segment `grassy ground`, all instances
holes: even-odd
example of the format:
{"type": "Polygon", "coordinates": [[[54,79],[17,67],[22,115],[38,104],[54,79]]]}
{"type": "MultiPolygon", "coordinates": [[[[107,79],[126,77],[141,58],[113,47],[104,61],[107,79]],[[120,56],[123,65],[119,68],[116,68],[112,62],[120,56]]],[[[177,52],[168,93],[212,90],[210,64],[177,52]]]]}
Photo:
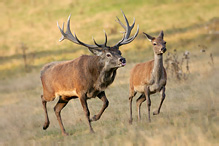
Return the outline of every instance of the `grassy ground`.
{"type": "MultiPolygon", "coordinates": [[[[19,0],[8,1],[4,0],[0,2],[0,22],[1,26],[0,33],[0,136],[0,145],[68,145],[72,144],[79,145],[173,145],[219,145],[219,100],[217,96],[219,92],[219,70],[218,65],[219,61],[218,40],[218,1],[214,0],[210,1],[185,0],[181,1],[173,0],[156,1],[151,2],[143,0],[129,1],[124,0],[105,2],[98,0],[88,2],[84,0],[78,1],[63,0],[59,1],[41,0],[37,1],[19,0]],[[66,60],[75,58],[83,54],[89,54],[87,49],[66,41],[59,43],[60,33],[56,25],[57,19],[61,23],[67,20],[68,14],[72,13],[71,27],[82,41],[92,44],[92,35],[99,42],[103,41],[103,29],[105,29],[109,37],[109,44],[113,45],[123,36],[119,33],[122,28],[114,21],[116,16],[122,18],[120,7],[124,11],[130,21],[135,17],[136,23],[140,25],[140,32],[138,38],[131,44],[121,47],[124,56],[127,60],[127,66],[119,70],[115,81],[106,91],[110,104],[99,121],[92,123],[96,134],[90,134],[81,105],[77,99],[71,101],[62,113],[63,121],[66,129],[71,135],[67,137],[62,137],[53,109],[58,99],[48,104],[49,117],[51,122],[50,126],[46,131],[42,130],[44,118],[40,97],[42,89],[39,77],[39,71],[43,64],[57,60],[66,60]],[[152,59],[153,55],[150,43],[142,36],[143,31],[156,36],[163,29],[168,51],[172,52],[176,48],[180,58],[185,50],[190,50],[190,74],[188,79],[184,81],[178,81],[168,74],[169,78],[167,86],[167,95],[159,116],[152,116],[152,123],[147,122],[146,104],[142,104],[142,121],[137,123],[137,115],[135,103],[133,108],[134,121],[132,126],[128,124],[129,113],[128,88],[129,71],[136,63],[152,59]],[[29,69],[25,71],[22,53],[21,42],[27,47],[27,61],[29,69]],[[211,52],[214,58],[214,67],[209,66],[211,52]],[[205,53],[199,52],[203,48],[207,48],[205,53]]],[[[99,111],[102,105],[101,100],[93,99],[88,102],[92,116],[99,111]]],[[[158,94],[152,96],[152,111],[158,107],[160,99],[158,94]]]]}

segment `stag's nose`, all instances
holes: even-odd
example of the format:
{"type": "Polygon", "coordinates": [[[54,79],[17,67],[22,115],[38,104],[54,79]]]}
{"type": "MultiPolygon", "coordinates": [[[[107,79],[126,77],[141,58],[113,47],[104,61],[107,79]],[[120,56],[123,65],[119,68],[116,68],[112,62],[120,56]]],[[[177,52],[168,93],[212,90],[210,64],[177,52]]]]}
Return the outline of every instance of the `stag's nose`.
{"type": "Polygon", "coordinates": [[[119,61],[120,61],[122,66],[125,66],[126,64],[126,59],[124,58],[120,58],[119,61]]]}
{"type": "Polygon", "coordinates": [[[126,62],[125,58],[120,58],[120,60],[119,58],[120,62],[125,63],[126,63],[126,62]]]}

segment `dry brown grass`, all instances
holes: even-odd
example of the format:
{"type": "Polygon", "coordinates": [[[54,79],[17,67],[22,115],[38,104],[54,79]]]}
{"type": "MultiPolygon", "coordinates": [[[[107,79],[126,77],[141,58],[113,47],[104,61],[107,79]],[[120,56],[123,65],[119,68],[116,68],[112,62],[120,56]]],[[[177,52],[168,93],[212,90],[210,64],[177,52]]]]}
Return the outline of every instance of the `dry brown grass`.
{"type": "MultiPolygon", "coordinates": [[[[113,0],[104,3],[100,0],[90,1],[83,0],[77,1],[64,0],[60,1],[56,0],[31,0],[3,0],[0,4],[0,22],[1,26],[0,33],[0,127],[0,145],[169,145],[219,145],[219,97],[219,68],[218,34],[214,34],[218,28],[218,0],[213,0],[187,0],[179,1],[173,0],[155,1],[135,0],[137,1],[113,0]],[[52,61],[73,59],[83,54],[89,54],[87,49],[78,46],[66,41],[62,43],[58,42],[60,35],[56,25],[57,19],[61,23],[67,20],[68,14],[72,13],[71,28],[77,33],[79,38],[85,42],[92,43],[92,35],[100,44],[104,38],[103,29],[109,34],[109,44],[115,44],[123,36],[117,32],[122,30],[120,26],[114,22],[116,16],[122,17],[120,10],[121,7],[130,21],[135,17],[136,23],[140,25],[140,33],[134,42],[121,48],[123,55],[127,60],[127,66],[119,70],[115,81],[106,91],[110,104],[99,121],[92,123],[96,134],[90,134],[81,105],[77,99],[71,101],[62,113],[63,121],[67,131],[72,135],[68,137],[62,137],[58,123],[53,110],[57,100],[48,104],[48,110],[51,123],[49,128],[45,131],[42,130],[44,115],[40,97],[42,89],[39,77],[40,68],[44,64],[52,61]],[[142,104],[142,121],[137,123],[137,111],[133,110],[134,120],[133,125],[128,124],[129,111],[128,90],[129,71],[136,63],[152,59],[153,55],[150,44],[142,35],[143,31],[156,36],[160,30],[164,30],[168,51],[172,52],[176,49],[180,56],[186,50],[190,51],[190,73],[188,79],[179,81],[168,75],[167,94],[160,115],[152,117],[152,123],[147,123],[146,103],[142,104]],[[21,42],[28,46],[27,57],[32,53],[36,54],[31,72],[25,74],[22,53],[18,47],[21,42]],[[207,46],[207,53],[201,53],[199,45],[207,46]],[[214,58],[214,66],[209,65],[211,52],[214,58]]],[[[103,104],[99,99],[89,100],[89,107],[92,115],[98,112],[103,104]]],[[[152,104],[152,111],[157,108],[160,101],[159,95],[151,96],[152,104]]]]}
{"type": "MultiPolygon", "coordinates": [[[[218,125],[219,119],[219,100],[217,96],[219,92],[218,88],[219,68],[217,67],[211,69],[204,65],[206,60],[199,61],[194,59],[191,66],[191,75],[187,81],[179,81],[172,79],[168,79],[167,90],[167,96],[162,108],[160,115],[152,117],[152,122],[148,124],[147,119],[146,104],[142,104],[142,110],[143,118],[141,122],[137,122],[137,111],[134,109],[134,121],[132,126],[128,124],[129,111],[128,100],[128,86],[129,70],[135,65],[132,63],[119,70],[116,80],[110,88],[105,91],[110,102],[110,106],[105,112],[100,120],[93,123],[93,127],[96,132],[95,134],[89,134],[89,130],[85,118],[83,111],[78,99],[72,100],[62,112],[64,124],[67,130],[71,135],[68,137],[62,137],[60,131],[57,120],[53,111],[53,108],[58,99],[48,104],[49,115],[51,123],[47,131],[42,130],[44,119],[43,111],[40,98],[41,91],[41,87],[38,73],[31,73],[19,78],[8,79],[1,82],[0,91],[1,95],[0,112],[0,127],[1,131],[0,138],[1,144],[12,145],[68,145],[72,144],[79,145],[136,145],[144,145],[148,144],[153,145],[218,145],[219,129],[218,125]],[[202,65],[198,64],[202,61],[202,65]]],[[[89,100],[89,107],[92,115],[98,112],[103,102],[97,99],[89,100]]],[[[158,106],[160,99],[159,95],[153,95],[151,99],[152,101],[152,110],[155,110],[158,106]]],[[[215,58],[215,64],[219,63],[218,58],[215,58]]],[[[207,56],[203,58],[208,60],[207,56]]]]}

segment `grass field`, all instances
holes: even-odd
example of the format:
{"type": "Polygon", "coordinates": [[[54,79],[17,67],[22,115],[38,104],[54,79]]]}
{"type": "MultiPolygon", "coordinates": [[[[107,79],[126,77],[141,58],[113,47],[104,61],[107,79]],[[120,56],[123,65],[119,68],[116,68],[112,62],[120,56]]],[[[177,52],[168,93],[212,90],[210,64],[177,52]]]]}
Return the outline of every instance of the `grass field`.
{"type": "MultiPolygon", "coordinates": [[[[208,1],[204,0],[165,0],[161,1],[137,0],[104,1],[98,0],[88,1],[64,0],[60,1],[44,0],[2,0],[0,6],[0,73],[0,145],[200,145],[219,145],[219,139],[219,65],[219,38],[218,34],[219,28],[219,20],[218,16],[219,2],[215,0],[208,1]],[[44,114],[40,97],[42,89],[39,77],[40,68],[45,64],[52,61],[74,59],[83,54],[90,54],[87,49],[67,41],[58,42],[61,35],[56,25],[57,20],[60,24],[67,21],[67,17],[71,12],[71,29],[76,32],[77,36],[85,42],[92,44],[92,35],[99,42],[103,42],[104,38],[103,29],[107,32],[110,46],[114,44],[123,37],[119,32],[123,30],[115,21],[117,15],[123,21],[120,9],[123,10],[131,23],[135,17],[136,23],[140,25],[140,32],[137,38],[130,44],[120,48],[127,61],[127,65],[119,70],[114,82],[106,91],[110,104],[99,121],[92,123],[96,134],[90,134],[81,105],[78,99],[72,100],[62,112],[63,123],[70,136],[62,137],[53,109],[58,99],[48,104],[48,109],[51,125],[45,132],[42,128],[44,121],[44,114]],[[133,109],[134,120],[132,125],[128,124],[129,114],[128,89],[129,72],[136,63],[153,59],[152,45],[143,36],[142,32],[146,32],[152,35],[158,35],[160,30],[164,30],[165,38],[168,52],[172,53],[176,49],[180,59],[184,51],[190,51],[190,73],[187,80],[178,80],[168,73],[167,94],[160,115],[151,117],[152,122],[148,124],[146,103],[142,104],[142,122],[137,122],[137,112],[135,104],[133,109]],[[26,46],[27,70],[25,66],[21,43],[26,46]],[[214,56],[214,66],[210,65],[210,52],[214,56]],[[204,48],[205,54],[199,51],[204,48]]],[[[102,102],[96,98],[88,101],[91,116],[97,113],[102,106],[102,102]]],[[[152,103],[152,111],[158,108],[160,97],[157,93],[151,97],[152,103]]],[[[133,32],[137,31],[135,26],[133,32]]],[[[166,58],[167,52],[163,56],[166,58]]]]}

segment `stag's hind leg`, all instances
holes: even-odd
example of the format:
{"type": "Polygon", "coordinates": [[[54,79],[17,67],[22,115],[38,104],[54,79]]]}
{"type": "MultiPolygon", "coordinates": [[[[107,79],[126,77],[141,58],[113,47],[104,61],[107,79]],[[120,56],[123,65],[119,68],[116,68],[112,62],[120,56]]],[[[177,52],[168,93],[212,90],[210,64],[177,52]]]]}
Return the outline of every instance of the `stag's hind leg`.
{"type": "Polygon", "coordinates": [[[166,95],[165,94],[165,88],[164,86],[160,92],[161,96],[161,100],[158,110],[153,112],[153,115],[156,115],[160,113],[160,111],[161,107],[166,95]]]}
{"type": "Polygon", "coordinates": [[[141,110],[140,112],[141,105],[146,99],[144,92],[143,94],[140,95],[140,96],[136,101],[138,113],[138,119],[140,122],[141,118],[141,110]]]}
{"type": "Polygon", "coordinates": [[[55,107],[54,106],[54,111],[55,113],[60,126],[62,133],[63,136],[67,136],[69,134],[67,133],[66,132],[62,122],[61,115],[61,110],[67,105],[68,101],[67,100],[63,100],[61,96],[60,98],[55,107]]]}
{"type": "Polygon", "coordinates": [[[46,105],[47,103],[48,102],[44,100],[43,95],[41,95],[41,96],[43,107],[45,114],[45,122],[43,126],[43,129],[46,130],[49,126],[50,122],[49,119],[46,105]]]}
{"type": "Polygon", "coordinates": [[[101,116],[107,107],[108,107],[109,103],[108,99],[106,97],[105,92],[102,92],[96,96],[103,101],[103,105],[102,108],[98,114],[93,116],[93,119],[92,117],[91,121],[95,121],[99,120],[101,116]]]}

